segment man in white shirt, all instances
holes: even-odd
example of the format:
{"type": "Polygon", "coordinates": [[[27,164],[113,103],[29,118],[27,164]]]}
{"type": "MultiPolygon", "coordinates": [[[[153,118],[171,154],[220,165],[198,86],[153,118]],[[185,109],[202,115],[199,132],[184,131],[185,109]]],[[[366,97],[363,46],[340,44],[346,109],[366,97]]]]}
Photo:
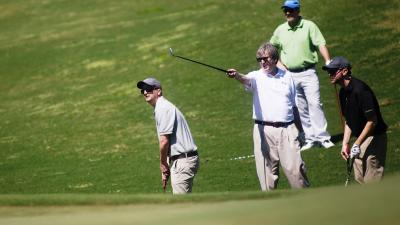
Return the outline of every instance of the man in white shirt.
{"type": "Polygon", "coordinates": [[[234,78],[244,85],[246,90],[253,93],[253,118],[255,122],[253,131],[254,147],[254,151],[257,173],[262,191],[274,190],[277,186],[279,177],[279,164],[281,165],[287,178],[292,188],[299,188],[308,187],[309,183],[306,173],[306,169],[300,153],[300,142],[299,131],[302,131],[300,119],[295,101],[296,89],[292,78],[290,74],[280,69],[276,66],[279,58],[278,50],[270,43],[264,43],[257,51],[256,58],[260,66],[260,70],[254,71],[246,75],[241,74],[234,69],[229,69],[227,74],[230,78],[234,78]]]}
{"type": "Polygon", "coordinates": [[[174,194],[183,194],[192,192],[193,180],[197,172],[199,165],[199,158],[196,145],[195,144],[187,122],[183,115],[177,107],[163,97],[161,85],[159,81],[151,77],[137,83],[137,85],[145,99],[154,109],[154,114],[156,122],[157,132],[159,138],[160,160],[160,169],[162,177],[162,181],[164,192],[169,176],[171,176],[171,184],[174,194]],[[170,164],[168,164],[168,158],[169,156],[170,164]]]}

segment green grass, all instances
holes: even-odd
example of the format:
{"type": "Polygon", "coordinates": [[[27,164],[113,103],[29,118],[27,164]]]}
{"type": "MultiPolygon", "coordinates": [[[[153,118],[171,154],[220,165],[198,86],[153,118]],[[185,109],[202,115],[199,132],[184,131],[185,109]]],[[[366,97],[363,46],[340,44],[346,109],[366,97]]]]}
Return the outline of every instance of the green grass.
{"type": "Polygon", "coordinates": [[[38,225],[53,224],[136,224],[271,224],[329,224],[357,225],[390,224],[397,224],[400,218],[398,214],[400,197],[398,190],[400,186],[400,176],[392,176],[381,183],[365,186],[353,185],[346,188],[343,185],[339,186],[298,190],[284,190],[265,193],[257,192],[240,192],[225,194],[197,194],[173,197],[169,195],[156,194],[152,195],[129,195],[124,198],[122,196],[108,195],[104,198],[98,195],[76,195],[60,197],[35,195],[31,196],[8,197],[18,202],[25,198],[23,206],[15,207],[16,204],[4,205],[6,199],[0,196],[0,224],[38,225]],[[70,206],[71,202],[75,206],[70,206]]]}
{"type": "MultiPolygon", "coordinates": [[[[77,1],[1,0],[0,8],[0,194],[105,194],[109,193],[130,194],[161,192],[160,176],[158,166],[158,147],[151,107],[146,104],[135,87],[136,82],[150,75],[157,77],[163,84],[165,96],[179,107],[187,117],[201,155],[201,168],[195,182],[195,193],[253,191],[259,190],[253,159],[229,160],[234,157],[252,154],[251,96],[243,91],[238,83],[228,79],[220,73],[168,57],[167,49],[172,46],[177,53],[222,67],[234,67],[245,73],[258,68],[254,58],[256,50],[261,43],[269,39],[275,27],[284,21],[279,1],[156,1],[152,0],[118,1],[77,1]]],[[[384,117],[389,126],[388,136],[389,140],[386,173],[393,174],[400,170],[399,72],[399,2],[394,0],[382,1],[339,0],[328,6],[325,1],[303,0],[302,14],[318,24],[327,40],[332,55],[344,55],[352,62],[356,76],[369,83],[381,103],[384,117]]],[[[329,150],[315,148],[303,154],[313,188],[342,184],[345,178],[345,162],[339,158],[340,144],[329,150]]],[[[326,76],[320,71],[321,93],[330,133],[334,135],[341,132],[333,89],[326,76]]],[[[283,175],[278,188],[288,189],[287,182],[283,175]]]]}

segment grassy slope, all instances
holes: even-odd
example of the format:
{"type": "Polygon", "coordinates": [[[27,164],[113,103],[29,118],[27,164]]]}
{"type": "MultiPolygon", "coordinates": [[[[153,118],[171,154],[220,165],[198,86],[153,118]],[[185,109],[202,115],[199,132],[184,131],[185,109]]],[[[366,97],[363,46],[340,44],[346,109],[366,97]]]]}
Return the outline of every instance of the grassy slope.
{"type": "MultiPolygon", "coordinates": [[[[254,54],[258,46],[270,36],[274,28],[284,20],[279,8],[280,1],[202,1],[198,2],[176,1],[44,1],[4,1],[0,3],[0,141],[0,193],[152,193],[161,191],[159,181],[157,143],[151,108],[145,104],[135,88],[135,82],[151,74],[162,80],[166,96],[180,107],[188,119],[201,153],[202,161],[201,170],[196,180],[195,192],[238,191],[259,190],[252,159],[232,161],[233,157],[252,154],[251,119],[251,99],[236,82],[226,79],[223,75],[198,66],[177,61],[167,55],[167,47],[173,47],[177,53],[188,56],[223,67],[235,67],[244,72],[255,69],[254,54]]],[[[387,173],[395,173],[400,169],[399,125],[399,79],[398,75],[399,35],[399,3],[393,0],[382,3],[378,1],[338,0],[332,7],[315,0],[303,0],[303,15],[317,22],[327,39],[332,55],[344,55],[352,61],[355,74],[370,84],[385,107],[381,109],[390,127],[387,173]]],[[[303,154],[314,187],[343,183],[345,176],[345,166],[338,156],[340,146],[328,151],[314,149],[303,154]]],[[[324,74],[320,73],[321,90],[330,132],[335,135],[341,132],[332,88],[324,74]]],[[[286,188],[288,183],[283,179],[280,188],[286,188]]]]}
{"type": "MultiPolygon", "coordinates": [[[[147,201],[132,201],[130,205],[111,205],[121,203],[123,199],[111,198],[109,194],[106,201],[93,201],[97,205],[87,206],[58,206],[16,207],[0,206],[0,224],[9,225],[17,224],[22,225],[27,224],[31,225],[60,224],[112,224],[116,225],[125,224],[253,224],[340,224],[347,225],[398,224],[399,217],[398,213],[400,209],[399,205],[400,197],[398,190],[400,186],[400,176],[387,178],[383,183],[366,186],[353,185],[346,188],[340,186],[311,189],[298,191],[279,191],[261,194],[260,192],[246,193],[249,197],[257,195],[266,199],[234,201],[225,201],[219,202],[213,195],[197,194],[177,197],[173,199],[181,204],[166,204],[172,197],[164,197],[160,194],[152,197],[147,194],[147,201]],[[156,198],[160,201],[152,201],[156,198]]],[[[230,193],[231,200],[243,197],[243,192],[230,193]]],[[[71,198],[67,201],[53,198],[53,201],[61,205],[69,205],[71,198]]],[[[81,195],[74,196],[81,198],[85,196],[89,199],[91,195],[81,195]]],[[[42,199],[38,205],[47,201],[42,199]]]]}

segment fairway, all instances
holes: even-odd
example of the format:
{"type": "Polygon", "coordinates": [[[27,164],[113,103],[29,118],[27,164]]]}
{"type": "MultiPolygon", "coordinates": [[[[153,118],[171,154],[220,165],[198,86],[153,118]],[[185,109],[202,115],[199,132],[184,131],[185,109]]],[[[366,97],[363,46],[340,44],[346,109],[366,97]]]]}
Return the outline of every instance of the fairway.
{"type": "Polygon", "coordinates": [[[301,153],[306,165],[311,187],[303,190],[291,190],[285,176],[281,176],[277,191],[261,192],[255,169],[252,133],[252,96],[237,82],[227,78],[223,72],[173,57],[168,49],[172,48],[174,56],[183,56],[224,69],[235,68],[244,73],[258,69],[255,53],[260,44],[269,40],[275,28],[286,20],[280,8],[282,0],[251,0],[247,1],[205,0],[200,1],[170,0],[161,1],[153,0],[0,0],[0,225],[51,225],[194,224],[333,225],[400,225],[400,62],[400,1],[396,0],[301,0],[301,15],[317,24],[325,37],[331,56],[345,56],[352,63],[354,75],[369,84],[376,94],[384,120],[388,125],[388,150],[383,183],[360,186],[353,182],[345,189],[346,162],[340,158],[342,128],[335,97],[335,89],[329,82],[327,74],[321,70],[322,56],[317,66],[323,107],[328,123],[328,129],[337,145],[327,150],[316,146],[301,153]],[[176,105],[186,117],[200,154],[200,169],[194,181],[193,195],[173,196],[169,185],[166,194],[162,193],[159,168],[159,152],[153,110],[144,100],[136,86],[136,82],[149,76],[153,76],[162,82],[164,96],[176,105]]]}
{"type": "MultiPolygon", "coordinates": [[[[50,225],[54,224],[65,225],[81,224],[90,225],[111,224],[115,225],[130,224],[177,224],[217,224],[221,225],[240,224],[301,224],[316,225],[320,224],[361,225],[390,225],[399,224],[400,198],[398,191],[400,187],[400,176],[386,178],[382,183],[365,186],[353,185],[346,188],[342,186],[303,190],[299,193],[267,199],[218,201],[214,202],[211,198],[205,201],[207,197],[203,196],[203,201],[183,202],[179,204],[179,196],[176,203],[147,203],[120,205],[99,204],[88,206],[42,206],[32,207],[26,206],[15,207],[0,206],[0,225],[50,225]]],[[[234,192],[230,196],[235,197],[234,192]]]]}
{"type": "MultiPolygon", "coordinates": [[[[195,180],[194,192],[259,191],[253,157],[243,157],[253,155],[251,109],[251,96],[236,82],[227,78],[223,73],[169,56],[168,49],[173,48],[174,54],[182,55],[223,68],[234,67],[244,73],[256,69],[255,52],[259,45],[270,37],[275,27],[284,21],[279,1],[240,1],[228,2],[220,0],[195,2],[181,1],[66,1],[20,1],[2,0],[0,4],[0,148],[0,194],[95,193],[99,194],[116,193],[132,194],[161,192],[158,158],[158,146],[152,109],[145,102],[135,86],[137,81],[151,75],[160,80],[164,88],[164,95],[181,109],[189,123],[201,157],[200,170],[195,180]]],[[[399,76],[400,66],[398,62],[400,32],[398,23],[399,1],[391,0],[382,3],[376,0],[358,1],[339,0],[332,7],[319,0],[303,0],[302,14],[316,22],[324,34],[332,56],[344,55],[352,62],[355,74],[370,85],[380,102],[383,116],[388,126],[388,149],[386,173],[391,174],[400,170],[399,124],[400,106],[399,76]]],[[[341,184],[345,175],[345,163],[340,157],[340,140],[336,138],[336,146],[328,150],[316,147],[302,153],[313,188],[341,184]]],[[[328,123],[328,130],[334,137],[339,137],[342,132],[334,95],[334,89],[321,69],[321,61],[318,66],[322,100],[328,123]]],[[[287,189],[289,185],[283,175],[279,185],[279,189],[287,189]]]]}

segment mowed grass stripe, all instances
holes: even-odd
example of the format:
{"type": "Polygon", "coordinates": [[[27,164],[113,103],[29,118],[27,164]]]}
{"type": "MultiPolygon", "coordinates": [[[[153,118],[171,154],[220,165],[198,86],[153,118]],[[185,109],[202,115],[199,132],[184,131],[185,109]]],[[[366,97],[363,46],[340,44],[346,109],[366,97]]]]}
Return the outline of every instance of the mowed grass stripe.
{"type": "Polygon", "coordinates": [[[366,225],[380,224],[385,225],[398,224],[400,217],[398,213],[400,209],[399,203],[400,197],[398,190],[400,186],[400,176],[389,177],[382,183],[363,186],[355,185],[346,188],[342,186],[304,190],[298,195],[287,195],[283,198],[275,198],[263,199],[263,195],[259,195],[260,199],[256,200],[247,200],[237,201],[234,196],[230,201],[215,202],[216,195],[203,196],[203,200],[208,199],[208,201],[199,201],[195,195],[191,201],[185,201],[191,198],[181,198],[180,204],[169,204],[174,201],[165,201],[163,205],[152,201],[139,204],[114,206],[102,204],[89,206],[69,206],[47,207],[43,206],[33,207],[0,207],[0,224],[38,225],[55,224],[81,224],[92,225],[111,224],[115,225],[124,224],[215,224],[223,225],[238,224],[302,224],[315,225],[319,224],[366,225]]]}

